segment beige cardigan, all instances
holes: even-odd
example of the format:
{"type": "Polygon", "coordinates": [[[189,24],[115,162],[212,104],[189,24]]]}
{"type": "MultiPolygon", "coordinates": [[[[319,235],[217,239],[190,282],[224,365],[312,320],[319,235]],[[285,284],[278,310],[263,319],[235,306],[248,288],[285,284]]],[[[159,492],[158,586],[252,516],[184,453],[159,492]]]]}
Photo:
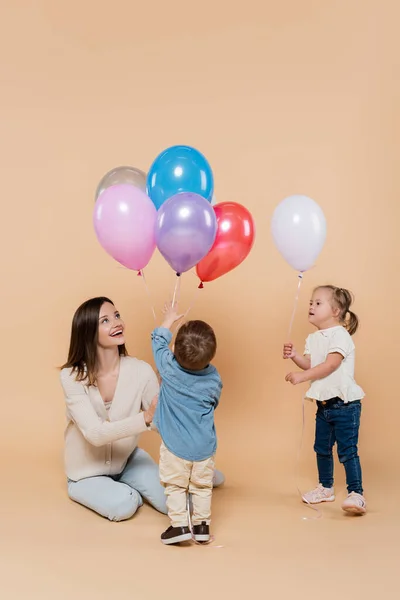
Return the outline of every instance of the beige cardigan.
{"type": "Polygon", "coordinates": [[[67,411],[67,425],[65,433],[65,468],[67,477],[74,481],[94,476],[119,474],[123,469],[130,455],[136,447],[140,433],[150,429],[146,424],[142,410],[146,410],[159,389],[158,380],[150,365],[132,357],[121,357],[120,370],[114,397],[109,412],[105,407],[98,388],[94,386],[88,386],[76,380],[70,369],[62,369],[60,377],[64,392],[67,411]]]}

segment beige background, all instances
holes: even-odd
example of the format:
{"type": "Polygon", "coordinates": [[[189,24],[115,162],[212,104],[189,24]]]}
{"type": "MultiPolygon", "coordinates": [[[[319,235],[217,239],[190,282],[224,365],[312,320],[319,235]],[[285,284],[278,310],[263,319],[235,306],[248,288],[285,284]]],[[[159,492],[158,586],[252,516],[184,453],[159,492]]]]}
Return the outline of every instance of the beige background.
{"type": "MultiPolygon", "coordinates": [[[[185,598],[244,596],[287,598],[374,598],[384,583],[389,599],[398,597],[391,584],[398,561],[399,446],[397,427],[400,411],[397,395],[399,264],[398,220],[400,183],[398,172],[400,78],[397,41],[400,10],[395,0],[269,0],[136,3],[128,0],[65,2],[17,0],[0,8],[1,136],[1,332],[2,396],[0,442],[2,474],[0,543],[3,598],[18,598],[185,598]],[[100,177],[110,168],[126,163],[146,170],[157,153],[173,143],[188,143],[205,152],[215,172],[217,201],[234,200],[250,208],[257,223],[257,242],[249,259],[234,272],[204,288],[191,313],[214,324],[220,344],[216,363],[226,383],[217,419],[219,438],[218,464],[227,476],[226,487],[215,494],[213,528],[219,548],[163,548],[158,538],[167,520],[145,506],[131,522],[111,524],[67,500],[62,465],[64,411],[56,367],[65,360],[73,310],[89,296],[108,294],[122,311],[128,326],[128,346],[132,354],[151,361],[149,335],[153,322],[142,280],[115,264],[98,245],[92,227],[93,194],[100,177]],[[276,203],[291,193],[305,193],[321,204],[328,222],[328,239],[316,267],[305,278],[293,337],[300,348],[309,330],[305,311],[313,285],[328,282],[353,289],[362,326],[357,336],[357,379],[367,393],[362,422],[361,454],[370,513],[363,519],[348,519],[341,515],[339,502],[323,508],[323,520],[303,521],[314,514],[299,503],[294,474],[301,430],[301,388],[288,387],[283,380],[289,366],[280,359],[296,287],[296,276],[275,250],[270,235],[270,218],[276,203]]],[[[158,310],[173,287],[175,277],[160,256],[155,256],[146,273],[158,310]]],[[[314,483],[313,406],[307,406],[305,439],[299,483],[303,490],[314,483]]],[[[183,279],[182,306],[187,308],[196,290],[196,279],[190,274],[183,279]]],[[[143,445],[157,458],[158,438],[143,436],[143,445]]],[[[346,494],[341,467],[336,481],[339,500],[346,494]]]]}

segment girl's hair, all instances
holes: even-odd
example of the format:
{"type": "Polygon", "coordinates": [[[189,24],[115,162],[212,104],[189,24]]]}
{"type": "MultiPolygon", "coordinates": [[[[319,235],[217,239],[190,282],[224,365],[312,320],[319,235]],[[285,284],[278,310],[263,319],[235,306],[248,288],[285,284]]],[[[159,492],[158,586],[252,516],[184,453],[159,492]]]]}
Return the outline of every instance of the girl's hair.
{"type": "Polygon", "coordinates": [[[357,331],[359,325],[359,320],[356,314],[349,309],[354,300],[352,292],[347,289],[341,288],[331,285],[322,285],[324,286],[319,286],[314,290],[324,289],[332,291],[332,300],[334,307],[339,309],[339,318],[346,328],[351,336],[357,331]]]}
{"type": "MultiPolygon", "coordinates": [[[[76,380],[81,381],[86,380],[88,385],[95,385],[98,368],[98,358],[97,353],[99,320],[99,316],[102,305],[106,303],[114,304],[111,300],[106,297],[95,297],[84,302],[75,312],[72,323],[70,344],[67,362],[61,368],[71,368],[76,374],[76,380]]],[[[127,356],[127,351],[124,343],[118,347],[119,356],[127,356]]]]}

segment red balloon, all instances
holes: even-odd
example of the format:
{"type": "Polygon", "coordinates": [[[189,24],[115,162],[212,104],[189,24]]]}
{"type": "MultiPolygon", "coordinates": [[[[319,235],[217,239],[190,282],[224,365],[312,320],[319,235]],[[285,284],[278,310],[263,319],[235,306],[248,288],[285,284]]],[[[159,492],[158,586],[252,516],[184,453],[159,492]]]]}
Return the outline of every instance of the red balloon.
{"type": "Polygon", "coordinates": [[[231,202],[223,202],[214,206],[217,222],[217,233],[215,241],[208,255],[199,262],[196,268],[198,276],[202,282],[207,282],[212,281],[234,269],[247,257],[254,243],[255,231],[255,226],[251,213],[243,206],[237,203],[231,202]]]}

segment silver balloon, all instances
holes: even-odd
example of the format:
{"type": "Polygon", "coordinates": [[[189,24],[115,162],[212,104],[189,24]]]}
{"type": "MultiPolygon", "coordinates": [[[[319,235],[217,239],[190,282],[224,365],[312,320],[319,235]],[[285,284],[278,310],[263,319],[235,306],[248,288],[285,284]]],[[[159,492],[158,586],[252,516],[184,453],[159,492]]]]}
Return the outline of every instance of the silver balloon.
{"type": "Polygon", "coordinates": [[[104,175],[97,187],[95,195],[95,200],[108,188],[114,185],[123,184],[129,184],[139,189],[144,192],[146,192],[146,173],[139,169],[128,166],[121,166],[113,169],[104,175]]]}

